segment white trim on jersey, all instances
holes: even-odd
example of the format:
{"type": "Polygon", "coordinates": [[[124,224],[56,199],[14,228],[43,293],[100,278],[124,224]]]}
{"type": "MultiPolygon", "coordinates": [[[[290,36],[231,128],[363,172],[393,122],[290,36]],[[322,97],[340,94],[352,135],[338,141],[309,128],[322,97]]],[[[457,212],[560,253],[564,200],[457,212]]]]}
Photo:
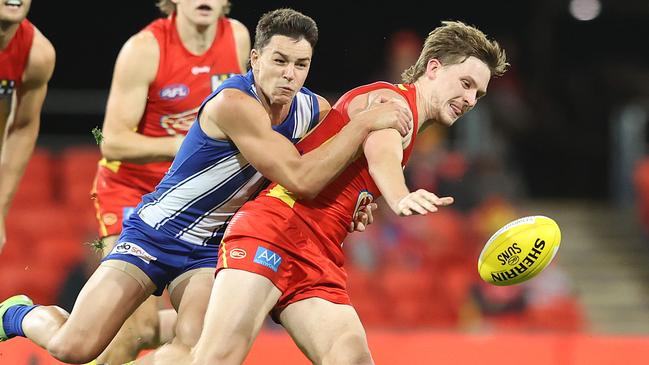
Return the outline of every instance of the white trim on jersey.
{"type": "Polygon", "coordinates": [[[169,189],[156,200],[145,205],[137,212],[142,220],[157,230],[168,221],[175,218],[194,203],[212,192],[218,189],[240,173],[248,164],[244,157],[239,153],[217,162],[183,180],[169,189]]]}
{"type": "Polygon", "coordinates": [[[228,220],[232,216],[231,212],[235,212],[246,202],[251,198],[250,193],[258,190],[265,180],[259,172],[256,172],[254,176],[244,185],[240,187],[229,196],[224,199],[222,203],[205,213],[191,224],[178,233],[176,237],[184,241],[200,245],[204,245],[215,236],[219,230],[228,220]]]}
{"type": "Polygon", "coordinates": [[[296,105],[295,118],[296,122],[294,126],[294,130],[292,136],[295,138],[299,138],[303,136],[308,132],[311,120],[313,117],[313,100],[310,95],[299,93],[296,96],[296,105]]]}

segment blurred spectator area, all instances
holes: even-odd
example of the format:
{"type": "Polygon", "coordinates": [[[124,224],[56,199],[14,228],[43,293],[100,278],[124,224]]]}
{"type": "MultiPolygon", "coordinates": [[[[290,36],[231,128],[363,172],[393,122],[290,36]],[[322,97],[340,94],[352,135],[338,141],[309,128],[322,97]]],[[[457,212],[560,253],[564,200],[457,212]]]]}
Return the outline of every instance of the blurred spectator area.
{"type": "MultiPolygon", "coordinates": [[[[522,329],[580,331],[585,325],[580,305],[571,289],[571,283],[555,264],[528,284],[511,287],[489,286],[480,281],[476,269],[476,261],[483,244],[496,229],[522,214],[507,196],[477,188],[484,180],[478,177],[485,168],[458,152],[449,152],[440,147],[440,133],[432,128],[423,138],[416,152],[418,163],[406,171],[411,186],[428,188],[443,195],[453,195],[458,201],[456,206],[426,216],[398,218],[379,201],[381,208],[375,215],[376,221],[365,233],[353,233],[344,244],[347,256],[348,284],[352,300],[366,326],[372,328],[430,328],[472,330],[522,329]]],[[[16,293],[26,293],[39,303],[56,303],[70,309],[80,288],[100,256],[87,244],[97,238],[94,204],[90,194],[99,155],[97,146],[69,146],[59,149],[37,148],[29,164],[6,222],[7,244],[0,258],[0,273],[7,279],[0,282],[0,297],[7,297],[16,293]]]]}
{"type": "Polygon", "coordinates": [[[349,292],[352,300],[364,324],[370,328],[430,328],[484,331],[522,330],[571,332],[585,330],[587,326],[584,312],[570,277],[562,270],[558,259],[536,278],[520,285],[499,287],[487,284],[480,279],[477,270],[477,259],[484,244],[493,233],[505,224],[526,214],[522,209],[517,208],[518,197],[510,187],[512,183],[500,164],[487,160],[481,155],[470,156],[461,152],[442,148],[440,135],[443,131],[431,128],[420,138],[412,163],[405,171],[411,189],[425,188],[441,196],[454,196],[456,203],[433,214],[404,218],[396,217],[379,198],[380,209],[375,213],[375,221],[365,233],[352,233],[343,246],[346,250],[349,292]]]}
{"type": "Polygon", "coordinates": [[[0,281],[0,298],[20,293],[28,294],[36,302],[47,304],[57,303],[60,291],[74,267],[86,261],[88,255],[93,255],[90,246],[85,244],[97,237],[95,211],[90,193],[100,154],[97,146],[71,146],[56,151],[41,147],[36,148],[15,196],[8,216],[5,223],[6,227],[7,242],[0,257],[0,273],[5,280],[0,281]]]}

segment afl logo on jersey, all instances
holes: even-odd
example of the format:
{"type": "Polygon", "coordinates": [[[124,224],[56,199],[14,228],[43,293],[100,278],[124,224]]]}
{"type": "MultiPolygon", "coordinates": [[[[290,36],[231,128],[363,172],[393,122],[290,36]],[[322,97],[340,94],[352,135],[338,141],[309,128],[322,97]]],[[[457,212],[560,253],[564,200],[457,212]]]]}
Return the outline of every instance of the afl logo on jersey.
{"type": "Polygon", "coordinates": [[[180,84],[173,84],[165,87],[161,89],[160,94],[160,98],[167,100],[180,99],[184,98],[188,96],[190,91],[186,85],[180,84]]]}

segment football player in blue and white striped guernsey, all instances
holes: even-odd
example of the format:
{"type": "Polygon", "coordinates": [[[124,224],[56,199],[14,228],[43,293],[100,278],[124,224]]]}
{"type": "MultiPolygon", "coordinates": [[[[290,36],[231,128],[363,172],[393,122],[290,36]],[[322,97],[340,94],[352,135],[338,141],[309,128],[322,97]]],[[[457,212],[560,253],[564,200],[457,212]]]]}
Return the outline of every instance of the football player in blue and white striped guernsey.
{"type": "Polygon", "coordinates": [[[348,124],[326,145],[303,156],[293,146],[330,111],[330,103],[303,87],[318,34],[315,21],[289,8],[266,13],[257,24],[255,43],[251,55],[251,72],[230,78],[205,100],[170,169],[153,193],[146,195],[133,214],[125,221],[122,233],[114,249],[104,260],[83,288],[70,316],[57,306],[33,306],[25,296],[12,297],[0,306],[3,323],[0,340],[23,335],[44,348],[59,360],[72,363],[84,363],[92,360],[107,346],[127,317],[151,294],[160,295],[167,286],[172,303],[178,312],[174,345],[193,346],[199,337],[213,281],[221,235],[228,221],[240,206],[255,195],[265,183],[264,177],[278,182],[301,197],[313,197],[351,161],[368,133],[376,129],[394,128],[406,135],[410,126],[411,116],[405,107],[392,100],[378,100],[348,124]]]}

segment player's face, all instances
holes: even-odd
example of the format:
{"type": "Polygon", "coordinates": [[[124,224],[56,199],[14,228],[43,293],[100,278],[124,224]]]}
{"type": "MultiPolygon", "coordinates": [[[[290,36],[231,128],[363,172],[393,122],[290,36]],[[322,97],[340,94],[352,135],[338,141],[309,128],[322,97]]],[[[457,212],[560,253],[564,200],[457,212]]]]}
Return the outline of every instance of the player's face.
{"type": "Polygon", "coordinates": [[[0,0],[0,22],[7,23],[18,23],[25,19],[29,10],[31,4],[31,0],[0,0]]]}
{"type": "Polygon", "coordinates": [[[227,0],[175,0],[178,14],[188,19],[192,23],[199,26],[208,26],[214,24],[222,14],[223,8],[227,0]]]}
{"type": "Polygon", "coordinates": [[[450,126],[460,117],[465,113],[472,109],[480,98],[485,95],[491,75],[489,68],[485,63],[474,57],[468,57],[464,62],[440,67],[436,70],[434,79],[431,85],[431,100],[433,109],[436,111],[435,119],[445,125],[450,126]]]}
{"type": "Polygon", "coordinates": [[[251,64],[254,74],[256,84],[261,87],[262,91],[272,104],[288,104],[304,84],[309,71],[312,54],[312,48],[309,42],[304,39],[296,40],[287,36],[275,35],[270,40],[268,44],[259,52],[253,49],[251,53],[251,64]]]}

